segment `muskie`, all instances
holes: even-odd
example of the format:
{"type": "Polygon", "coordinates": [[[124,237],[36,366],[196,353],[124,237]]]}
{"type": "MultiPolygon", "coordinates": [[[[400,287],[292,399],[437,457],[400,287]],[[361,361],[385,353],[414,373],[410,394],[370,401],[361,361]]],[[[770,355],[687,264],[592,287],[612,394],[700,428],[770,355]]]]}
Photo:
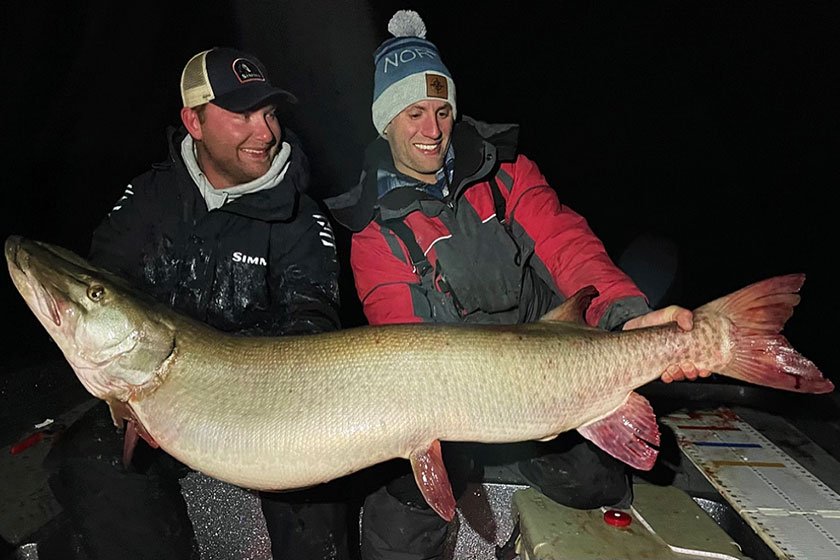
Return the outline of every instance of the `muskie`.
{"type": "Polygon", "coordinates": [[[746,382],[802,393],[828,393],[834,386],[779,333],[799,301],[804,274],[791,274],[760,281],[696,309],[693,331],[683,332],[674,324],[612,333],[584,326],[581,317],[595,289],[584,289],[538,323],[503,326],[426,324],[367,326],[308,336],[252,337],[228,335],[185,317],[129,287],[126,282],[62,248],[12,235],[4,244],[10,275],[26,302],[60,348],[87,391],[109,403],[116,425],[137,433],[195,470],[242,487],[263,490],[291,490],[319,484],[393,458],[408,458],[426,501],[445,519],[452,520],[456,506],[441,456],[440,440],[495,443],[546,440],[573,428],[610,454],[638,469],[650,470],[656,461],[659,433],[653,408],[635,389],[657,378],[669,368],[685,362],[746,382]]]}

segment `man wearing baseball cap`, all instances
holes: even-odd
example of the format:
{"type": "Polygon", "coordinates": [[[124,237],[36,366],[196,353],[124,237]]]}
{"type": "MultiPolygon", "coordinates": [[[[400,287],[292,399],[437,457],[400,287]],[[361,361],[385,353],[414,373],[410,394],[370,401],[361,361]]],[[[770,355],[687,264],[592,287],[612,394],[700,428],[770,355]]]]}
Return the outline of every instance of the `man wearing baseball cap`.
{"type": "MultiPolygon", "coordinates": [[[[257,336],[318,333],[339,328],[338,262],[330,221],[306,192],[310,179],[307,158],[296,136],[277,119],[278,105],[296,101],[292,93],[271,84],[265,66],[251,54],[228,48],[214,48],[197,53],[185,64],[180,81],[182,127],[168,129],[169,157],[133,179],[93,234],[89,257],[92,262],[121,276],[156,299],[193,318],[227,332],[257,336]]],[[[103,402],[86,413],[54,448],[47,461],[55,494],[73,521],[79,544],[89,559],[196,559],[198,549],[178,480],[191,471],[171,457],[140,442],[131,462],[123,452],[123,445],[103,402]]],[[[318,489],[295,493],[259,494],[275,558],[325,558],[329,549],[335,558],[346,558],[346,506],[318,489]]],[[[229,543],[222,537],[213,552],[218,557],[241,558],[240,543],[229,543]]],[[[238,518],[217,521],[222,529],[242,524],[238,518]]]]}

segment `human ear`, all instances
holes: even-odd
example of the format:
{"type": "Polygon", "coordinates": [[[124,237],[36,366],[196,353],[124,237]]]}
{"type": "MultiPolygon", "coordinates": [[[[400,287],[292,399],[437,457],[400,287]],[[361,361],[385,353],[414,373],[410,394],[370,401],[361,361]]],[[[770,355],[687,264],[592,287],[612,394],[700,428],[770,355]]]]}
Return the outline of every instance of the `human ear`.
{"type": "Polygon", "coordinates": [[[183,107],[180,112],[181,120],[190,135],[195,139],[200,140],[202,137],[202,129],[198,113],[194,108],[183,107]]]}

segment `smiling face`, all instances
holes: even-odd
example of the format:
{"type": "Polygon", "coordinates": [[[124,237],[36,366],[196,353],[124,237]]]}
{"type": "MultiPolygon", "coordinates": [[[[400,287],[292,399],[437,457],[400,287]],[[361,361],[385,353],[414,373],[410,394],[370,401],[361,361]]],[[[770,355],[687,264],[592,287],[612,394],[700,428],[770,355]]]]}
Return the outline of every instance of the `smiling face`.
{"type": "Polygon", "coordinates": [[[385,128],[384,135],[390,146],[396,169],[404,174],[430,184],[436,183],[436,172],[442,168],[451,137],[454,121],[452,109],[448,102],[425,100],[410,105],[397,115],[385,128]]]}
{"type": "Polygon", "coordinates": [[[277,118],[274,105],[269,105],[244,113],[234,113],[211,103],[197,109],[182,108],[182,121],[195,142],[199,166],[215,189],[221,189],[246,183],[262,176],[268,171],[280,145],[281,127],[277,118]]]}

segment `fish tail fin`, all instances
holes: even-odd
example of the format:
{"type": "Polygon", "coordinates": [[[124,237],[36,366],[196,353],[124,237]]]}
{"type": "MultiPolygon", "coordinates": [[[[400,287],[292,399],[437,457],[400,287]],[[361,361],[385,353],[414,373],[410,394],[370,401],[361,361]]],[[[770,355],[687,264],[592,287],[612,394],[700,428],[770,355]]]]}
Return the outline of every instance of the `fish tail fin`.
{"type": "Polygon", "coordinates": [[[798,293],[804,282],[806,276],[800,273],[769,278],[752,284],[700,307],[694,312],[698,317],[705,314],[726,316],[732,323],[734,344],[733,359],[717,373],[754,384],[803,393],[828,393],[835,387],[830,380],[826,379],[814,363],[800,354],[780,332],[801,299],[798,293]]]}

